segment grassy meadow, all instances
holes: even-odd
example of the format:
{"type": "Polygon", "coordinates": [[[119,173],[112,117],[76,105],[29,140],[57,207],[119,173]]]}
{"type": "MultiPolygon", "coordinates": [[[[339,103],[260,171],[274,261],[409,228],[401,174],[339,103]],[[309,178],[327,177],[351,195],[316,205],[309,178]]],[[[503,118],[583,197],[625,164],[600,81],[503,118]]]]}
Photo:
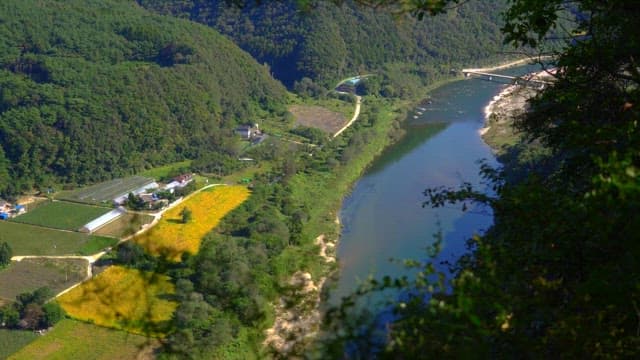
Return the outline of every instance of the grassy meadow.
{"type": "Polygon", "coordinates": [[[128,331],[134,333],[155,336],[159,336],[165,333],[170,319],[177,306],[176,302],[166,299],[174,293],[174,286],[170,281],[169,277],[165,275],[117,266],[112,266],[90,280],[62,295],[57,300],[70,317],[99,325],[128,331]]]}
{"type": "Polygon", "coordinates": [[[84,233],[64,231],[25,224],[5,221],[0,221],[0,242],[7,242],[11,248],[14,256],[19,255],[39,255],[43,256],[66,255],[89,255],[95,253],[104,248],[116,244],[118,239],[89,235],[84,233]]]}
{"type": "Polygon", "coordinates": [[[112,210],[110,208],[85,205],[69,202],[55,201],[45,203],[30,211],[13,219],[13,221],[23,223],[59,229],[76,231],[84,225],[94,219],[112,210]]]}
{"type": "MultiPolygon", "coordinates": [[[[23,360],[43,359],[52,360],[83,359],[109,360],[116,359],[120,360],[147,359],[153,358],[153,349],[159,346],[158,341],[146,337],[125,332],[106,328],[69,319],[64,319],[42,337],[29,332],[34,337],[29,339],[30,343],[24,342],[27,338],[25,335],[21,349],[8,358],[14,360],[23,360]]],[[[0,331],[0,349],[3,349],[2,344],[4,333],[0,331]]],[[[0,350],[0,358],[3,358],[3,350],[0,350]]]]}
{"type": "Polygon", "coordinates": [[[226,214],[234,209],[247,199],[250,193],[246,187],[240,186],[217,186],[198,192],[164,213],[162,220],[153,228],[133,239],[142,246],[151,254],[157,256],[162,256],[174,261],[179,261],[183,252],[194,254],[198,252],[202,238],[213,229],[226,214]],[[192,220],[184,224],[182,220],[181,212],[185,208],[192,210],[192,220]]]}
{"type": "Polygon", "coordinates": [[[40,258],[38,259],[24,259],[19,262],[14,261],[6,268],[0,271],[0,299],[8,301],[15,301],[16,296],[24,292],[33,291],[41,287],[49,287],[55,294],[85,279],[87,275],[87,261],[83,259],[52,259],[40,258]]]}
{"type": "Polygon", "coordinates": [[[181,172],[183,173],[188,171],[192,161],[190,160],[184,160],[186,161],[177,162],[169,164],[162,166],[152,168],[139,173],[139,175],[149,178],[158,179],[156,180],[164,179],[181,172]]]}
{"type": "Polygon", "coordinates": [[[5,329],[0,329],[0,359],[6,359],[12,354],[16,352],[38,338],[39,336],[32,331],[9,330],[5,329]]]}

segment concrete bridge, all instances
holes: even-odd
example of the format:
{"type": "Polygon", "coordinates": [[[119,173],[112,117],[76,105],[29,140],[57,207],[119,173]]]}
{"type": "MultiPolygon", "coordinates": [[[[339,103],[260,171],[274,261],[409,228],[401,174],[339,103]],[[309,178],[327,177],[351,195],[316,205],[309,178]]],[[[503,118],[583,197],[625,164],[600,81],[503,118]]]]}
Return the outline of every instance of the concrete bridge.
{"type": "Polygon", "coordinates": [[[519,77],[497,74],[466,69],[463,69],[462,72],[465,77],[475,76],[491,81],[498,81],[502,80],[506,82],[511,84],[532,87],[539,88],[541,89],[552,83],[549,81],[524,77],[519,77]]]}

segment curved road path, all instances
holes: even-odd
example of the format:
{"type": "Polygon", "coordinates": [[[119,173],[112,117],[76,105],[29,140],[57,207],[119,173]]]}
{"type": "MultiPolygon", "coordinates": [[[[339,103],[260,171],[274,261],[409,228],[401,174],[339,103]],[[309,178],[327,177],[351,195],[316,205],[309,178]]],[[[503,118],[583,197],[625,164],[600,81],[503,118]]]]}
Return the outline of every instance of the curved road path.
{"type": "Polygon", "coordinates": [[[336,138],[338,136],[356,121],[359,116],[361,107],[361,103],[362,97],[357,95],[356,96],[356,102],[354,114],[351,120],[343,127],[335,133],[332,137],[332,138],[336,138]]]}
{"type": "MultiPolygon", "coordinates": [[[[103,251],[89,256],[73,255],[21,255],[12,257],[11,261],[19,262],[25,259],[74,259],[85,260],[88,262],[87,267],[87,276],[85,280],[92,278],[92,264],[94,263],[109,251],[111,250],[111,247],[103,251]]],[[[158,223],[164,212],[180,204],[185,200],[203,190],[216,186],[222,186],[228,184],[209,184],[199,189],[184,197],[178,199],[165,208],[158,212],[151,214],[154,218],[152,222],[144,225],[139,231],[120,240],[117,244],[130,240],[130,239],[147,231],[158,223]]],[[[80,282],[64,290],[54,297],[58,297],[74,288],[83,282],[80,282]]],[[[135,211],[131,211],[131,213],[136,213],[135,211]]]]}

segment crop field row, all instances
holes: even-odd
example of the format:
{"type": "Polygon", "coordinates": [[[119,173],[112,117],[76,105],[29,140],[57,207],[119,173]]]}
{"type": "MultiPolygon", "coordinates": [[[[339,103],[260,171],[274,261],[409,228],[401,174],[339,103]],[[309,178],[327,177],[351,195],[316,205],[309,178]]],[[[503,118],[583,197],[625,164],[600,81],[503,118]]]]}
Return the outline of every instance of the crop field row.
{"type": "Polygon", "coordinates": [[[296,120],[296,124],[320,129],[328,133],[333,134],[344,126],[347,122],[347,118],[341,113],[329,110],[323,107],[318,106],[294,105],[289,108],[289,110],[294,116],[296,120]]]}
{"type": "Polygon", "coordinates": [[[24,331],[16,330],[0,329],[0,359],[6,359],[10,355],[19,350],[31,342],[37,339],[38,335],[32,331],[24,331]]]}
{"type": "Polygon", "coordinates": [[[13,221],[23,223],[59,229],[75,231],[92,220],[112,210],[109,208],[86,205],[60,201],[54,201],[43,204],[28,212],[13,219],[13,221]]]}
{"type": "Polygon", "coordinates": [[[79,320],[88,321],[98,325],[120,329],[139,334],[154,336],[159,336],[166,332],[169,321],[178,304],[166,299],[174,293],[174,287],[168,276],[151,272],[147,272],[116,266],[111,266],[97,276],[64,294],[57,299],[68,315],[79,320]]]}
{"type": "Polygon", "coordinates": [[[0,221],[0,242],[7,242],[11,248],[14,256],[19,255],[37,255],[42,256],[65,255],[88,255],[96,253],[106,247],[111,246],[117,243],[117,239],[107,237],[95,236],[76,232],[64,231],[25,224],[5,221],[0,221]]]}
{"type": "Polygon", "coordinates": [[[87,261],[83,259],[54,259],[40,258],[38,259],[24,259],[19,262],[14,261],[6,268],[0,271],[0,299],[7,301],[15,301],[17,295],[25,292],[29,292],[45,286],[50,288],[55,294],[85,279],[87,272],[87,261]]]}
{"type": "Polygon", "coordinates": [[[120,178],[71,191],[63,192],[57,196],[57,199],[83,202],[92,204],[94,203],[111,202],[115,197],[135,190],[153,180],[149,178],[138,176],[131,176],[133,177],[120,178]]]}
{"type": "Polygon", "coordinates": [[[139,230],[145,224],[150,224],[153,220],[153,216],[135,213],[126,213],[121,216],[96,230],[93,234],[97,235],[108,236],[116,238],[122,238],[133,234],[139,230]]]}
{"type": "Polygon", "coordinates": [[[202,238],[215,227],[223,217],[247,199],[250,193],[246,187],[240,186],[219,186],[210,188],[195,194],[165,213],[161,221],[153,228],[134,239],[152,255],[165,257],[174,261],[179,261],[183,253],[197,254],[202,238]],[[192,211],[192,219],[186,223],[182,223],[181,211],[186,208],[192,211]]]}

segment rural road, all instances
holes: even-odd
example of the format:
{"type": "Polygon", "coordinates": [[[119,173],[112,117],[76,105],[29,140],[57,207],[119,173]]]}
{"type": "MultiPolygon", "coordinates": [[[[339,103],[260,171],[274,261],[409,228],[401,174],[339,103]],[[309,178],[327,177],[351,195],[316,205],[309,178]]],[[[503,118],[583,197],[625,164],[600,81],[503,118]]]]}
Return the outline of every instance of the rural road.
{"type": "Polygon", "coordinates": [[[335,133],[332,137],[335,138],[338,136],[356,121],[359,116],[361,107],[361,103],[362,97],[357,95],[356,96],[356,100],[355,111],[353,116],[351,120],[342,128],[335,133]]]}
{"type": "MultiPolygon", "coordinates": [[[[112,249],[108,247],[108,249],[89,256],[73,255],[53,255],[49,256],[31,255],[12,256],[11,261],[19,262],[25,259],[72,259],[87,260],[87,275],[86,279],[90,279],[92,276],[92,264],[94,263],[109,251],[112,249]]],[[[134,234],[121,239],[118,243],[119,244],[132,238],[148,230],[158,223],[164,212],[180,204],[185,200],[203,190],[216,186],[222,186],[228,184],[209,184],[180,199],[176,200],[167,207],[158,212],[151,214],[155,219],[149,224],[145,224],[139,231],[134,234]]],[[[80,282],[61,292],[54,297],[58,297],[74,288],[83,282],[80,282]]]]}

